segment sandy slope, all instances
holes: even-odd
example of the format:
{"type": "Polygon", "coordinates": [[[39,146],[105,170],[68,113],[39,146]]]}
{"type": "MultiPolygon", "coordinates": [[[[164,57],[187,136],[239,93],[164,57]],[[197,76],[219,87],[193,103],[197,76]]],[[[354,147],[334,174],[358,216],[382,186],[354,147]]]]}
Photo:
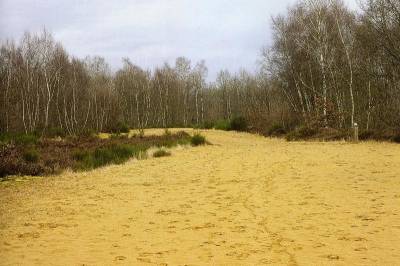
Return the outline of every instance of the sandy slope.
{"type": "Polygon", "coordinates": [[[344,143],[290,143],[280,140],[272,140],[248,134],[209,131],[205,134],[214,146],[173,150],[173,157],[129,162],[125,165],[109,167],[81,174],[67,173],[57,177],[0,184],[0,265],[109,265],[113,264],[130,265],[391,265],[400,265],[400,145],[377,143],[348,144],[344,143]]]}

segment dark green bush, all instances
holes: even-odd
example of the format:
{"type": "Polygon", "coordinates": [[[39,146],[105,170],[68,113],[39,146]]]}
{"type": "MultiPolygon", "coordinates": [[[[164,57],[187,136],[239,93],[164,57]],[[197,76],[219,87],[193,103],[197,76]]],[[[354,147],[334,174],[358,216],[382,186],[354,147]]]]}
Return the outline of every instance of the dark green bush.
{"type": "Polygon", "coordinates": [[[206,141],[205,137],[198,133],[196,134],[191,138],[191,142],[192,146],[206,145],[206,141]]]}
{"type": "Polygon", "coordinates": [[[247,122],[245,118],[241,116],[239,116],[231,119],[230,124],[230,130],[241,131],[246,131],[247,129],[247,122]]]}
{"type": "Polygon", "coordinates": [[[153,157],[157,157],[155,158],[169,156],[171,155],[171,153],[163,149],[161,149],[157,150],[157,151],[153,153],[153,157]]]}
{"type": "Polygon", "coordinates": [[[267,134],[270,136],[281,136],[286,134],[287,133],[283,126],[279,124],[274,124],[268,129],[267,134]]]}
{"type": "Polygon", "coordinates": [[[31,163],[35,163],[38,162],[39,156],[39,152],[34,149],[30,149],[25,151],[24,151],[23,155],[23,159],[27,162],[31,163]]]}
{"type": "Polygon", "coordinates": [[[231,130],[231,125],[229,120],[219,120],[215,123],[214,128],[218,130],[223,130],[227,131],[231,130]]]}

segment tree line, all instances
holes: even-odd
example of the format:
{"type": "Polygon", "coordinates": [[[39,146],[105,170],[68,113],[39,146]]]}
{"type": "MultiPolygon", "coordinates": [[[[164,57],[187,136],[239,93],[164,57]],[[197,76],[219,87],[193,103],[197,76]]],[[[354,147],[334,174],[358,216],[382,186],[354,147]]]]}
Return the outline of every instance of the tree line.
{"type": "Polygon", "coordinates": [[[396,0],[365,0],[357,12],[349,9],[341,0],[304,0],[288,8],[286,13],[272,18],[273,32],[271,44],[263,49],[259,69],[255,74],[242,70],[234,74],[223,69],[214,82],[207,82],[207,68],[204,61],[193,64],[185,57],[177,58],[174,65],[165,64],[152,70],[147,70],[135,65],[127,58],[123,58],[123,66],[113,73],[104,58],[96,56],[80,59],[73,57],[45,30],[38,34],[25,33],[19,42],[9,40],[1,42],[0,53],[0,132],[46,132],[56,129],[69,134],[78,134],[88,131],[105,131],[116,127],[119,122],[135,128],[200,126],[240,116],[246,118],[250,127],[262,133],[277,125],[288,131],[302,125],[315,128],[351,129],[357,122],[362,130],[391,133],[400,131],[400,2],[396,0]]]}

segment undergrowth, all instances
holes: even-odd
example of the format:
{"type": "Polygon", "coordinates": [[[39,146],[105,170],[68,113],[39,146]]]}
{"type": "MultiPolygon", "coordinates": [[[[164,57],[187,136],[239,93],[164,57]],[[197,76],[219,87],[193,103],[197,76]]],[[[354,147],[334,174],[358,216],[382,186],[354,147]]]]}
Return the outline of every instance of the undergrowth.
{"type": "Polygon", "coordinates": [[[153,153],[153,157],[157,158],[162,157],[170,156],[171,154],[171,153],[163,149],[160,149],[158,150],[153,153]]]}
{"type": "Polygon", "coordinates": [[[69,136],[55,139],[43,137],[40,139],[35,135],[12,135],[4,134],[0,135],[0,178],[12,175],[43,175],[59,173],[64,169],[69,168],[75,170],[89,170],[111,164],[120,164],[125,162],[131,158],[136,158],[141,159],[146,157],[146,152],[150,147],[169,148],[179,145],[187,145],[191,143],[192,137],[188,134],[184,132],[173,133],[169,132],[161,136],[153,136],[130,137],[126,134],[120,134],[116,133],[107,139],[101,139],[92,135],[86,136],[69,136]]]}
{"type": "Polygon", "coordinates": [[[120,164],[126,162],[129,158],[134,157],[138,157],[140,153],[146,150],[144,147],[123,144],[121,145],[114,145],[106,147],[100,148],[96,148],[93,152],[81,151],[76,151],[73,155],[73,157],[77,162],[74,168],[80,170],[88,170],[111,164],[120,164]]]}

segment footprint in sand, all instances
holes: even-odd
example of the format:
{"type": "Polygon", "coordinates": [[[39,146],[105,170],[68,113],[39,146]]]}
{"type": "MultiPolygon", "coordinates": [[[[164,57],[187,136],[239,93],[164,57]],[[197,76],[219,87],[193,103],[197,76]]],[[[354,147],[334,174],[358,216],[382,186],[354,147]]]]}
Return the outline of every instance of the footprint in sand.
{"type": "Polygon", "coordinates": [[[115,259],[115,261],[122,261],[126,259],[126,257],[124,256],[116,256],[115,259]]]}
{"type": "Polygon", "coordinates": [[[330,255],[325,256],[330,260],[338,260],[341,258],[337,255],[330,254],[330,255]]]}
{"type": "Polygon", "coordinates": [[[18,234],[18,238],[24,239],[27,238],[39,238],[40,236],[41,235],[37,232],[26,232],[28,233],[24,233],[18,234]]]}

